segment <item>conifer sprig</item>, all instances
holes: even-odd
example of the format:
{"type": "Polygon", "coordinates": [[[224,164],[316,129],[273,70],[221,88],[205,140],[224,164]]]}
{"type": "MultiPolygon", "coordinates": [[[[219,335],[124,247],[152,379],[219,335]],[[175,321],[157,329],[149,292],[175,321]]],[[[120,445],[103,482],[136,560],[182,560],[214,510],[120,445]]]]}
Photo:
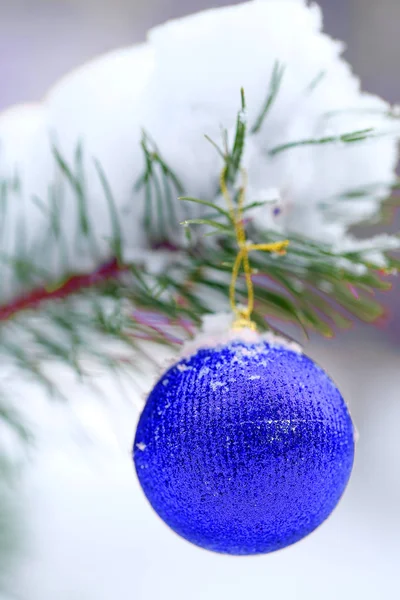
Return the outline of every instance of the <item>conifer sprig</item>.
{"type": "MultiPolygon", "coordinates": [[[[178,344],[193,334],[205,314],[228,307],[230,275],[236,255],[234,224],[230,214],[219,202],[220,190],[217,180],[215,197],[200,199],[191,196],[165,161],[149,134],[143,133],[141,144],[144,160],[144,172],[136,184],[136,190],[143,190],[146,209],[144,223],[150,243],[169,242],[177,251],[171,253],[161,272],[150,272],[141,260],[127,261],[124,255],[120,201],[115,198],[101,164],[95,160],[95,168],[108,210],[110,224],[109,261],[90,273],[77,275],[70,267],[69,251],[63,226],[64,199],[57,185],[50,187],[48,203],[39,198],[32,199],[44,216],[43,238],[35,241],[33,248],[26,246],[24,230],[27,226],[22,213],[20,221],[19,247],[13,255],[0,255],[2,267],[10,270],[24,293],[0,306],[0,357],[24,375],[39,383],[52,395],[61,395],[58,387],[48,374],[47,364],[55,360],[70,368],[84,381],[92,382],[91,374],[83,365],[89,363],[103,366],[116,374],[128,371],[134,376],[137,368],[136,356],[143,352],[142,340],[160,344],[178,344]],[[63,273],[62,278],[52,276],[52,271],[37,263],[38,248],[45,255],[58,256],[63,273]],[[188,231],[198,227],[200,235],[191,236],[189,244],[177,246],[176,240],[180,221],[188,231]],[[202,216],[182,218],[182,206],[188,212],[194,203],[202,216]]],[[[353,251],[339,251],[329,245],[285,232],[290,243],[285,257],[255,252],[252,258],[255,299],[254,319],[260,329],[275,327],[281,320],[296,323],[306,336],[310,330],[331,337],[337,328],[350,326],[355,318],[373,322],[383,311],[373,292],[390,288],[386,275],[399,269],[400,261],[390,252],[398,243],[394,237],[384,239],[378,249],[386,254],[386,268],[374,262],[374,240],[353,251]]],[[[272,75],[268,95],[257,122],[249,131],[247,126],[245,97],[243,90],[232,144],[224,131],[222,148],[213,141],[226,173],[226,184],[235,193],[247,134],[255,135],[266,119],[283,81],[284,69],[277,64],[272,75]]],[[[83,159],[83,147],[79,145],[71,166],[54,147],[55,161],[66,186],[73,191],[77,210],[76,243],[88,250],[94,262],[98,264],[98,240],[89,214],[83,159]]],[[[253,243],[271,243],[283,238],[274,231],[261,232],[253,223],[253,211],[269,203],[257,201],[244,206],[246,233],[253,243]]],[[[0,229],[7,230],[9,195],[19,193],[19,180],[15,178],[0,185],[0,229]]],[[[6,387],[0,388],[0,417],[23,436],[25,431],[14,411],[9,409],[6,387]]],[[[350,190],[339,202],[377,193],[382,187],[379,183],[364,190],[350,190]]],[[[367,130],[342,136],[344,143],[361,142],[373,132],[367,130]]],[[[237,293],[238,300],[246,294],[245,282],[239,279],[237,293]]],[[[336,138],[294,143],[291,147],[308,143],[334,143],[336,138]]],[[[333,199],[321,199],[329,210],[333,199]]],[[[274,151],[290,150],[287,145],[274,151]]]]}

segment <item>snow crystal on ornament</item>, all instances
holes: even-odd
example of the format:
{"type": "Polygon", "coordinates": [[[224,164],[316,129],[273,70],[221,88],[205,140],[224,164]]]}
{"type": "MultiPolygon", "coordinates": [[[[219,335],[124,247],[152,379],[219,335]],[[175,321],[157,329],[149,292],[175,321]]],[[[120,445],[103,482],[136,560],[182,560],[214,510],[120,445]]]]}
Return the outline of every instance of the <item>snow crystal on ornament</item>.
{"type": "MultiPolygon", "coordinates": [[[[233,328],[234,318],[231,312],[228,313],[218,312],[216,313],[203,316],[201,328],[193,339],[187,341],[184,345],[182,351],[182,356],[190,356],[200,348],[210,347],[212,348],[239,339],[245,342],[255,342],[265,341],[272,346],[276,345],[290,348],[293,352],[302,353],[300,345],[293,341],[277,335],[269,331],[261,335],[257,332],[250,329],[244,328],[239,331],[233,328]]],[[[210,370],[205,366],[205,375],[210,370]]],[[[239,353],[234,358],[237,362],[239,353]]],[[[249,352],[249,350],[244,349],[243,352],[249,352]]]]}

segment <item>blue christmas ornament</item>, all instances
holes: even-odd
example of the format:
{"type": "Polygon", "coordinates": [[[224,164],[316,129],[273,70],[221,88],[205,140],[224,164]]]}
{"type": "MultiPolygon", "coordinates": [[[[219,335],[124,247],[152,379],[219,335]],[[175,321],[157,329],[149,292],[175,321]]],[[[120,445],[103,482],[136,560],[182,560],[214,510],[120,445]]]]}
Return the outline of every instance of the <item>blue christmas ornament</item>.
{"type": "Polygon", "coordinates": [[[308,357],[287,347],[274,345],[260,339],[254,342],[236,340],[217,347],[200,349],[196,354],[177,363],[164,374],[151,392],[139,422],[134,445],[134,459],[139,480],[148,499],[157,513],[175,532],[197,545],[218,552],[239,555],[268,553],[292,544],[310,533],[328,517],[342,496],[351,472],[354,454],[353,426],[344,400],[328,375],[308,357]]]}

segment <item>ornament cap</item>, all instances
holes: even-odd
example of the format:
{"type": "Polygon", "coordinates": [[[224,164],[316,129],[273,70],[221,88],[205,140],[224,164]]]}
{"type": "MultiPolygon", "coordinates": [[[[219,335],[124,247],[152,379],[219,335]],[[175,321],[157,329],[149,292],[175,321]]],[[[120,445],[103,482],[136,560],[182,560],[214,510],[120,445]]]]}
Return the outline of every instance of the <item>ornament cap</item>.
{"type": "Polygon", "coordinates": [[[186,342],[183,347],[181,354],[182,357],[186,357],[196,353],[201,348],[215,348],[228,343],[234,340],[240,340],[249,343],[254,343],[266,341],[272,346],[278,346],[286,348],[302,355],[302,349],[299,344],[282,336],[277,335],[271,332],[259,333],[256,328],[251,327],[248,321],[237,327],[238,322],[231,313],[216,313],[211,315],[207,315],[203,317],[201,328],[194,338],[186,342]]]}

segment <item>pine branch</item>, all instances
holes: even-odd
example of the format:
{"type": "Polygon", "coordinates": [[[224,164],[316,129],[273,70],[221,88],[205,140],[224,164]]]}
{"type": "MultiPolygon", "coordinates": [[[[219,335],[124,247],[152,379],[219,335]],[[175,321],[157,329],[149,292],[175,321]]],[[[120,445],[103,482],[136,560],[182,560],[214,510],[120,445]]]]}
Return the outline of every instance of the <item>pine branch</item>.
{"type": "Polygon", "coordinates": [[[328,73],[324,70],[319,72],[306,88],[306,92],[307,94],[311,94],[319,85],[324,79],[328,73]]]}
{"type": "Polygon", "coordinates": [[[232,149],[231,151],[226,153],[225,157],[226,167],[226,183],[233,185],[235,182],[240,169],[243,154],[247,128],[246,109],[244,90],[242,88],[241,93],[241,109],[237,116],[235,137],[232,149]]]}
{"type": "MultiPolygon", "coordinates": [[[[147,133],[143,133],[141,145],[144,158],[144,171],[135,188],[143,190],[146,204],[144,225],[153,244],[166,241],[175,245],[182,208],[195,203],[203,213],[198,218],[185,218],[183,224],[188,232],[199,227],[203,235],[190,237],[190,245],[177,249],[159,274],[149,273],[141,262],[130,262],[125,259],[122,234],[122,216],[101,164],[95,160],[95,167],[108,208],[110,231],[110,260],[87,274],[76,274],[69,266],[70,251],[63,228],[63,199],[61,187],[51,186],[47,204],[37,197],[32,200],[45,218],[44,235],[29,248],[25,243],[23,214],[19,226],[20,245],[12,255],[0,255],[4,269],[8,267],[25,292],[0,307],[0,357],[10,362],[22,374],[39,383],[52,395],[60,395],[60,390],[48,374],[47,364],[55,360],[69,367],[82,381],[91,382],[90,374],[83,366],[87,361],[103,365],[117,376],[124,372],[136,373],[135,356],[143,352],[142,341],[147,340],[160,344],[176,345],[193,335],[203,316],[217,308],[227,310],[230,275],[237,253],[234,225],[230,213],[218,204],[219,188],[214,198],[199,199],[190,197],[147,133]],[[63,275],[61,279],[52,279],[51,270],[37,265],[36,256],[39,248],[46,255],[59,257],[63,275]],[[182,202],[174,201],[179,194],[182,202]]],[[[253,276],[256,301],[254,319],[261,331],[278,319],[296,323],[304,333],[315,331],[326,336],[332,336],[336,327],[349,327],[355,318],[372,322],[384,312],[372,293],[389,288],[384,275],[400,268],[400,261],[391,254],[392,242],[376,249],[387,257],[385,271],[371,260],[374,241],[354,250],[341,251],[303,237],[284,233],[290,242],[287,254],[279,257],[260,252],[252,254],[253,276]]],[[[255,125],[248,134],[245,113],[246,105],[243,91],[232,146],[224,132],[222,149],[215,144],[226,168],[226,183],[233,190],[240,170],[246,136],[257,132],[267,117],[281,85],[284,69],[277,64],[272,75],[266,102],[255,125]]],[[[75,240],[78,245],[85,243],[95,263],[99,246],[88,210],[82,146],[78,146],[72,167],[54,147],[54,156],[64,181],[74,193],[78,217],[75,240]]],[[[275,231],[261,232],[253,224],[253,210],[266,202],[253,202],[244,208],[246,219],[246,235],[256,243],[269,243],[282,239],[275,231]]],[[[19,192],[19,182],[17,178],[0,184],[0,229],[7,230],[9,194],[19,192]]],[[[5,386],[0,392],[0,418],[24,436],[25,432],[14,412],[9,411],[5,386]]],[[[340,202],[380,192],[382,186],[377,184],[367,189],[349,191],[340,202]]],[[[363,130],[339,137],[345,143],[362,142],[372,134],[371,130],[363,130]]],[[[285,144],[272,150],[276,153],[297,145],[337,142],[338,137],[285,144]]],[[[239,300],[246,297],[246,283],[239,278],[237,294],[239,300]]]]}
{"type": "Polygon", "coordinates": [[[368,128],[366,129],[352,132],[336,136],[329,136],[317,139],[311,139],[301,140],[283,144],[269,150],[269,155],[272,157],[284,151],[304,146],[324,145],[334,143],[341,143],[348,144],[362,142],[368,139],[384,135],[382,134],[374,133],[374,128],[368,128]]]}
{"type": "MultiPolygon", "coordinates": [[[[280,61],[276,61],[273,69],[269,86],[269,89],[265,103],[255,123],[251,129],[251,133],[255,134],[259,132],[278,95],[282,83],[283,77],[285,71],[285,67],[278,62],[280,61]]],[[[312,82],[311,86],[315,86],[319,83],[318,82],[312,82]]]]}
{"type": "Polygon", "coordinates": [[[146,209],[144,225],[150,239],[161,241],[168,239],[168,232],[175,231],[178,221],[174,199],[178,195],[182,195],[184,190],[182,185],[178,178],[163,159],[154,141],[150,138],[149,134],[143,131],[141,145],[143,152],[145,164],[145,169],[143,173],[136,182],[135,189],[137,191],[144,189],[145,193],[145,203],[146,209]]]}
{"type": "Polygon", "coordinates": [[[224,164],[225,179],[227,186],[234,186],[240,169],[243,155],[247,131],[247,125],[246,106],[244,90],[241,88],[241,108],[237,115],[234,140],[231,148],[229,148],[228,132],[222,128],[222,135],[223,149],[220,148],[216,142],[206,135],[206,138],[217,151],[219,155],[223,160],[224,164]]]}

